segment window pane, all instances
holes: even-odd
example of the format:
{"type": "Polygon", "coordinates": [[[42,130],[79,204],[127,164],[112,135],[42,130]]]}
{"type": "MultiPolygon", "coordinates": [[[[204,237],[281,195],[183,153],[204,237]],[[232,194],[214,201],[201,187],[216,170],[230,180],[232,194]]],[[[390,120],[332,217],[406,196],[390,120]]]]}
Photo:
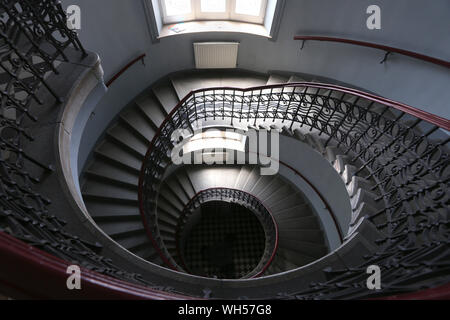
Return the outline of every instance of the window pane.
{"type": "Polygon", "coordinates": [[[226,10],[226,0],[201,0],[201,11],[204,12],[225,12],[226,10]]]}
{"type": "Polygon", "coordinates": [[[169,16],[176,16],[183,15],[191,13],[192,9],[191,8],[191,0],[163,0],[165,1],[166,11],[166,15],[169,16]]]}
{"type": "Polygon", "coordinates": [[[237,14],[249,15],[254,16],[259,16],[261,10],[262,0],[236,0],[236,8],[235,10],[237,14]]]}

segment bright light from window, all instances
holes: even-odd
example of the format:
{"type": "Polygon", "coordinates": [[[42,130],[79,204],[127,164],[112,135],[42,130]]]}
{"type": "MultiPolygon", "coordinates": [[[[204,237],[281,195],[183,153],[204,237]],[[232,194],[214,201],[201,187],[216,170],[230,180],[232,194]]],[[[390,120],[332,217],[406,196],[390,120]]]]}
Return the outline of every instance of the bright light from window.
{"type": "Polygon", "coordinates": [[[204,12],[225,12],[226,10],[226,0],[201,0],[201,11],[204,12]]]}
{"type": "Polygon", "coordinates": [[[191,13],[192,10],[191,5],[191,1],[189,0],[165,0],[166,11],[166,15],[169,16],[178,16],[187,14],[191,13]]]}
{"type": "Polygon", "coordinates": [[[205,132],[200,133],[191,138],[190,141],[183,146],[183,153],[185,154],[199,150],[206,149],[226,149],[235,150],[245,152],[246,136],[238,133],[211,129],[205,132]]]}
{"type": "Polygon", "coordinates": [[[262,0],[236,0],[236,8],[235,10],[237,14],[247,15],[254,16],[259,16],[261,10],[262,0]]]}

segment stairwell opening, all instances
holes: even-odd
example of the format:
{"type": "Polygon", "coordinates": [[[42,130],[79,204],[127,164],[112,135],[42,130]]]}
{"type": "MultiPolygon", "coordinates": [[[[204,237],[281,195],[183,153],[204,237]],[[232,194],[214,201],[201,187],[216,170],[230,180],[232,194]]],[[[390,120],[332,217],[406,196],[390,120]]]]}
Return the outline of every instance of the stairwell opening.
{"type": "Polygon", "coordinates": [[[190,223],[186,224],[184,235],[181,244],[185,267],[193,274],[209,278],[228,279],[238,279],[246,277],[258,266],[264,254],[266,242],[265,231],[260,221],[253,211],[239,204],[220,201],[212,201],[201,205],[192,216],[190,223]]]}

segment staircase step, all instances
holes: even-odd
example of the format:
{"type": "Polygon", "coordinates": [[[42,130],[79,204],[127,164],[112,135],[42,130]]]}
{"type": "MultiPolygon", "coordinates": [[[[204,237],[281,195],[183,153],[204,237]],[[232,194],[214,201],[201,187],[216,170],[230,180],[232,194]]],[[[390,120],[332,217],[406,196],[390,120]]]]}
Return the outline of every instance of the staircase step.
{"type": "Polygon", "coordinates": [[[252,170],[248,176],[243,184],[242,190],[248,192],[252,189],[260,178],[260,168],[256,166],[255,165],[252,169],[252,170]]]}
{"type": "Polygon", "coordinates": [[[307,242],[317,243],[324,244],[323,240],[323,234],[322,230],[318,229],[315,230],[311,229],[302,229],[295,227],[293,227],[283,226],[282,231],[280,228],[280,233],[283,238],[307,242]]]}
{"type": "Polygon", "coordinates": [[[139,175],[134,171],[125,169],[125,168],[112,164],[109,162],[102,159],[95,159],[89,167],[88,173],[89,172],[102,176],[118,180],[128,184],[135,185],[137,186],[139,181],[139,175]]]}
{"type": "Polygon", "coordinates": [[[276,189],[271,190],[269,194],[261,196],[262,201],[270,208],[272,203],[276,203],[286,197],[286,195],[290,194],[295,191],[289,186],[285,184],[281,185],[276,189]]]}
{"type": "Polygon", "coordinates": [[[167,81],[164,81],[154,86],[152,89],[155,95],[163,107],[166,113],[170,114],[172,110],[176,107],[179,101],[179,100],[171,82],[167,81]]]}
{"type": "Polygon", "coordinates": [[[84,200],[89,213],[94,219],[99,218],[106,218],[104,219],[112,218],[116,216],[126,216],[135,217],[140,216],[140,212],[138,206],[134,205],[117,203],[112,203],[108,201],[105,201],[93,199],[85,199],[84,200]]]}
{"type": "Polygon", "coordinates": [[[285,228],[308,229],[311,230],[316,230],[320,228],[320,224],[315,216],[308,216],[306,217],[295,217],[289,218],[277,217],[276,219],[278,226],[279,230],[283,230],[285,228]]]}
{"type": "Polygon", "coordinates": [[[289,78],[287,83],[295,83],[302,82],[306,82],[308,81],[298,76],[297,76],[294,75],[289,78]]]}
{"type": "Polygon", "coordinates": [[[241,170],[236,180],[236,182],[234,188],[238,190],[243,190],[245,183],[251,173],[253,169],[253,167],[247,166],[242,166],[241,170]]]}
{"type": "Polygon", "coordinates": [[[370,190],[372,187],[372,183],[369,181],[361,177],[355,176],[353,176],[350,183],[347,186],[347,190],[351,198],[352,197],[357,193],[360,188],[367,190],[370,190]]]}
{"type": "Polygon", "coordinates": [[[138,107],[151,123],[152,127],[157,130],[162,124],[166,117],[163,110],[161,110],[161,105],[151,93],[140,98],[135,101],[138,107]]]}
{"type": "Polygon", "coordinates": [[[272,212],[275,212],[280,211],[294,207],[299,205],[303,203],[303,195],[295,193],[293,194],[288,195],[283,199],[282,199],[276,203],[272,204],[271,207],[272,212]]]}
{"type": "Polygon", "coordinates": [[[279,239],[279,247],[286,248],[292,250],[298,251],[303,254],[313,257],[317,259],[327,254],[328,250],[326,246],[314,243],[307,242],[303,241],[299,241],[281,237],[279,239]]]}
{"type": "Polygon", "coordinates": [[[259,175],[259,178],[255,181],[254,185],[250,188],[249,193],[259,198],[259,195],[263,192],[268,188],[270,188],[271,184],[275,183],[275,178],[272,176],[267,176],[259,175]]]}
{"type": "Polygon", "coordinates": [[[357,173],[358,168],[352,165],[345,165],[345,168],[343,173],[342,174],[342,178],[344,182],[344,183],[348,184],[351,183],[352,180],[355,175],[356,171],[357,173]]]}
{"type": "Polygon", "coordinates": [[[290,78],[291,77],[275,74],[271,74],[267,82],[267,85],[284,84],[288,82],[290,78]]]}
{"type": "Polygon", "coordinates": [[[135,234],[135,235],[128,237],[120,238],[116,239],[117,242],[125,248],[133,252],[133,249],[139,247],[143,245],[148,246],[152,246],[148,237],[144,228],[143,230],[142,228],[141,232],[135,234]]]}
{"type": "Polygon", "coordinates": [[[184,206],[188,203],[190,199],[186,194],[182,186],[180,185],[178,180],[176,176],[171,179],[169,179],[166,183],[167,186],[177,198],[180,203],[184,206]]]}
{"type": "Polygon", "coordinates": [[[290,219],[298,217],[304,217],[313,216],[312,210],[311,209],[309,205],[305,203],[302,203],[302,204],[282,210],[272,212],[276,219],[290,219]]]}
{"type": "Polygon", "coordinates": [[[279,248],[280,253],[282,253],[285,258],[294,263],[299,267],[306,265],[316,260],[316,258],[312,257],[309,256],[302,253],[297,250],[292,250],[285,248],[279,248]]]}
{"type": "Polygon", "coordinates": [[[188,176],[185,171],[178,173],[177,176],[178,182],[180,183],[180,187],[182,188],[186,195],[189,200],[193,198],[196,194],[196,193],[188,176]]]}
{"type": "Polygon", "coordinates": [[[134,254],[143,258],[149,261],[159,265],[163,265],[163,263],[157,252],[152,245],[150,241],[147,243],[145,243],[137,247],[130,249],[130,251],[134,253],[134,254]]]}
{"type": "Polygon", "coordinates": [[[132,233],[134,238],[135,234],[145,232],[143,224],[140,218],[131,219],[127,217],[123,218],[118,218],[113,221],[95,221],[103,231],[109,235],[114,238],[119,237],[130,237],[132,233]]]}
{"type": "Polygon", "coordinates": [[[97,181],[102,183],[114,185],[137,191],[138,191],[138,184],[134,182],[130,183],[126,181],[121,180],[117,177],[115,177],[111,175],[105,175],[94,172],[93,172],[89,170],[85,172],[85,177],[89,180],[97,181]]]}
{"type": "Polygon", "coordinates": [[[85,202],[88,201],[108,202],[112,204],[122,204],[135,205],[137,209],[138,207],[138,200],[124,197],[112,197],[106,194],[92,194],[84,192],[83,191],[82,195],[85,202]]]}
{"type": "Polygon", "coordinates": [[[146,153],[148,146],[148,144],[143,141],[124,128],[122,125],[118,124],[111,129],[107,131],[107,136],[112,142],[117,144],[129,152],[132,153],[139,158],[143,159],[146,153]]]}
{"type": "Polygon", "coordinates": [[[151,122],[148,121],[146,117],[144,117],[142,113],[137,106],[127,113],[121,114],[120,118],[123,123],[127,125],[129,129],[133,130],[134,133],[145,141],[147,145],[152,141],[157,130],[153,127],[151,122]]]}
{"type": "Polygon", "coordinates": [[[167,203],[168,203],[176,210],[181,212],[183,210],[184,206],[184,205],[172,191],[166,186],[164,186],[160,191],[159,195],[159,199],[165,199],[167,203]]]}
{"type": "Polygon", "coordinates": [[[325,148],[324,143],[321,139],[314,134],[305,134],[306,142],[309,145],[318,152],[322,154],[325,152],[325,148]]]}
{"type": "Polygon", "coordinates": [[[376,209],[380,209],[382,205],[381,201],[376,201],[377,197],[377,195],[373,193],[366,190],[359,188],[355,196],[352,197],[350,201],[351,201],[352,209],[355,210],[363,203],[367,203],[368,204],[372,207],[376,209]]]}
{"type": "Polygon", "coordinates": [[[158,220],[160,216],[161,217],[167,216],[170,220],[171,222],[175,222],[176,223],[179,216],[180,216],[181,212],[177,211],[177,209],[173,207],[173,205],[169,203],[163,198],[159,198],[158,201],[158,220]]]}
{"type": "Polygon", "coordinates": [[[345,169],[345,165],[350,163],[350,160],[348,156],[338,155],[336,156],[336,160],[334,164],[334,167],[337,172],[342,175],[345,169]]]}
{"type": "Polygon", "coordinates": [[[91,179],[87,179],[82,192],[87,194],[103,196],[111,198],[126,199],[138,201],[137,200],[138,197],[136,188],[131,188],[117,185],[101,181],[91,179]]]}

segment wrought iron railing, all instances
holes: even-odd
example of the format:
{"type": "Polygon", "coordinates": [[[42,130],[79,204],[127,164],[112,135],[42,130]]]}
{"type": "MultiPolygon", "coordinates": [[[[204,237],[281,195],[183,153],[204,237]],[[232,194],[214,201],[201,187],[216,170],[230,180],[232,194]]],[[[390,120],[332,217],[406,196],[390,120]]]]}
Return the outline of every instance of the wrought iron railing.
{"type": "Polygon", "coordinates": [[[384,45],[369,42],[343,38],[320,36],[308,36],[300,35],[294,37],[294,40],[299,40],[303,42],[301,49],[303,49],[306,41],[322,41],[340,43],[348,44],[366,47],[381,50],[385,52],[385,55],[383,59],[380,63],[385,63],[390,55],[393,53],[397,53],[406,56],[431,63],[448,68],[450,68],[450,62],[448,61],[432,57],[426,55],[411,51],[384,45]]]}
{"type": "Polygon", "coordinates": [[[175,235],[177,250],[179,253],[178,259],[174,259],[189,273],[189,270],[184,262],[183,255],[180,251],[181,245],[182,233],[195,210],[199,208],[202,204],[214,201],[222,201],[239,204],[253,212],[260,222],[264,230],[265,238],[265,247],[264,252],[257,266],[243,278],[254,278],[263,274],[270,265],[275,255],[278,244],[278,229],[276,221],[268,209],[263,205],[261,201],[254,196],[246,192],[240,190],[224,188],[214,188],[202,191],[193,197],[185,207],[178,219],[175,235]]]}
{"type": "Polygon", "coordinates": [[[312,291],[301,293],[296,297],[360,297],[369,295],[365,283],[366,267],[375,263],[383,269],[386,286],[376,294],[384,294],[419,290],[427,279],[432,282],[448,281],[450,264],[448,219],[449,215],[449,166],[448,149],[450,124],[449,120],[438,117],[406,105],[355,90],[337,86],[314,83],[295,83],[293,84],[261,87],[244,90],[235,88],[214,88],[194,91],[182,100],[162,125],[153,140],[144,161],[140,181],[139,196],[144,222],[164,255],[168,253],[160,237],[155,217],[157,209],[155,205],[160,183],[163,177],[174,143],[171,138],[174,131],[181,128],[189,130],[200,122],[215,119],[228,124],[245,123],[253,126],[263,122],[276,123],[289,129],[302,127],[314,131],[325,140],[325,147],[334,146],[350,159],[355,168],[351,175],[370,181],[372,186],[370,191],[376,194],[376,211],[368,218],[376,227],[380,235],[376,242],[380,249],[358,268],[339,270],[327,270],[330,281],[323,284],[315,284],[312,291]]]}
{"type": "MultiPolygon", "coordinates": [[[[74,31],[67,28],[67,18],[59,2],[55,0],[0,0],[0,9],[0,176],[0,233],[3,239],[9,239],[6,233],[36,248],[30,256],[40,249],[68,262],[78,265],[86,270],[91,270],[133,283],[156,287],[153,283],[146,281],[139,275],[123,271],[109,259],[100,254],[102,247],[97,243],[91,243],[63,230],[66,223],[50,213],[51,201],[43,194],[39,194],[36,190],[42,180],[38,172],[53,173],[52,166],[42,163],[28,153],[28,149],[39,143],[43,151],[47,149],[44,141],[35,141],[30,131],[35,126],[39,126],[38,114],[43,103],[54,105],[54,101],[42,99],[39,93],[43,88],[59,103],[63,98],[56,93],[48,79],[52,75],[59,75],[57,66],[60,61],[77,63],[87,56],[74,31]]],[[[24,249],[5,242],[1,245],[19,256],[24,249]]],[[[40,264],[52,268],[41,259],[40,264]]],[[[2,261],[5,265],[11,261],[2,261]]]]}

